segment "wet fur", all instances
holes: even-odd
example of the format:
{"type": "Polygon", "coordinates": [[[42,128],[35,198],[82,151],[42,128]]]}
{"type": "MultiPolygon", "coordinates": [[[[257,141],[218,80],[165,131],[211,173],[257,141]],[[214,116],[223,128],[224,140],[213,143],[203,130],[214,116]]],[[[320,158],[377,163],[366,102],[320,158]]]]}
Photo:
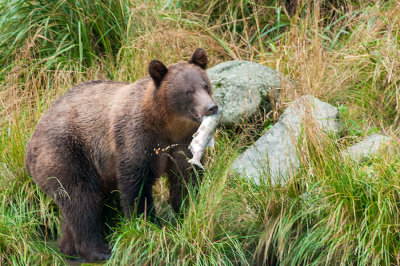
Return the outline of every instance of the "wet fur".
{"type": "Polygon", "coordinates": [[[63,216],[62,233],[58,245],[62,253],[73,256],[80,256],[87,261],[99,261],[109,259],[110,250],[103,240],[102,232],[103,222],[103,206],[112,191],[118,190],[121,206],[126,216],[130,217],[135,213],[154,218],[152,187],[157,178],[163,173],[167,173],[169,178],[171,204],[178,213],[187,192],[187,183],[198,183],[192,175],[192,167],[187,162],[187,157],[191,155],[187,148],[193,134],[200,124],[183,110],[187,107],[195,113],[205,108],[204,100],[210,102],[211,89],[206,90],[206,95],[200,87],[206,85],[206,89],[211,87],[205,71],[204,58],[201,54],[204,50],[198,48],[188,63],[179,63],[169,66],[166,71],[158,62],[153,63],[153,68],[149,69],[151,76],[143,78],[132,84],[108,81],[94,81],[77,85],[56,101],[41,119],[27,146],[25,159],[26,167],[39,186],[56,201],[63,216]],[[184,91],[178,91],[191,86],[200,92],[193,94],[192,99],[188,96],[183,97],[184,91]],[[173,144],[180,144],[164,152],[160,151],[173,144]],[[181,82],[186,82],[185,86],[179,86],[181,82]]]}

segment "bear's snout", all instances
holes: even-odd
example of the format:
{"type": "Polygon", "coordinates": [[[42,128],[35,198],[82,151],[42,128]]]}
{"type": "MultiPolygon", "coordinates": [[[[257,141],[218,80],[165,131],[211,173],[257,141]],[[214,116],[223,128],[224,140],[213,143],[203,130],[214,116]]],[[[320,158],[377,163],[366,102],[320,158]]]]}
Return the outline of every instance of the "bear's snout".
{"type": "Polygon", "coordinates": [[[219,108],[218,107],[215,103],[211,103],[206,106],[205,116],[209,116],[217,113],[219,108]]]}

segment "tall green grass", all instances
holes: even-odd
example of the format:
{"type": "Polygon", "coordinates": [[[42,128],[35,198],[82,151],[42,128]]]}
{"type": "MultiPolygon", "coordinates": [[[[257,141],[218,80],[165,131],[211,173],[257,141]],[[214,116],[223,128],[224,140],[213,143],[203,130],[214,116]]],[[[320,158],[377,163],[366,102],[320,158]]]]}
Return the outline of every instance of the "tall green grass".
{"type": "Polygon", "coordinates": [[[89,79],[107,79],[133,81],[146,75],[148,61],[159,58],[168,64],[187,59],[196,47],[204,47],[209,54],[211,66],[230,59],[248,59],[278,69],[283,75],[282,96],[272,115],[261,115],[251,123],[242,124],[238,130],[219,129],[216,135],[217,146],[206,154],[207,168],[198,196],[192,194],[184,218],[177,217],[168,205],[168,184],[162,178],[155,188],[157,210],[162,222],[156,225],[142,219],[125,220],[122,216],[107,238],[113,249],[113,256],[107,264],[228,264],[280,264],[285,265],[368,264],[379,265],[400,264],[399,211],[400,187],[399,180],[400,154],[381,155],[364,162],[354,162],[340,153],[340,149],[357,141],[372,131],[383,131],[397,139],[399,131],[399,59],[400,5],[395,1],[304,1],[297,5],[292,1],[141,1],[137,0],[99,1],[68,0],[58,1],[0,1],[0,265],[66,264],[55,245],[61,219],[56,206],[36,185],[26,173],[23,162],[25,146],[38,120],[54,100],[75,84],[89,79]],[[312,94],[341,108],[343,131],[340,140],[317,134],[310,124],[305,139],[299,147],[301,158],[301,170],[284,186],[273,186],[267,181],[257,185],[229,174],[229,166],[237,154],[242,150],[276,118],[287,102],[303,94],[312,94]]]}
{"type": "Polygon", "coordinates": [[[356,162],[339,153],[337,145],[332,139],[316,134],[316,130],[309,130],[307,140],[302,148],[303,154],[301,169],[295,177],[288,184],[287,189],[275,190],[276,196],[268,198],[280,206],[278,215],[275,208],[267,208],[264,236],[264,240],[260,246],[260,252],[265,255],[274,254],[283,265],[313,264],[335,264],[386,265],[398,263],[398,247],[400,239],[396,233],[400,227],[398,214],[400,189],[398,185],[399,165],[399,156],[379,156],[363,163],[356,162]]]}
{"type": "Polygon", "coordinates": [[[127,34],[127,27],[130,22],[129,10],[132,2],[126,1],[83,1],[68,0],[34,1],[11,0],[13,1],[1,1],[0,22],[0,32],[1,36],[0,45],[0,67],[7,70],[12,66],[12,62],[19,50],[24,47],[35,47],[35,53],[32,57],[46,62],[46,68],[51,69],[60,63],[69,65],[71,61],[76,61],[85,66],[92,66],[99,59],[106,57],[112,63],[127,34]]]}

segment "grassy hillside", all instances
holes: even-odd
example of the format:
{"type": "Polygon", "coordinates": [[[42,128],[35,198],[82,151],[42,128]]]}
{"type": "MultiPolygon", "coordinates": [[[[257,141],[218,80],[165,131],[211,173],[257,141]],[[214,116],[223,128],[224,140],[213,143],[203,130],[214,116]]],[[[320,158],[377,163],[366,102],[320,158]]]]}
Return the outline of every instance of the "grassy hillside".
{"type": "Polygon", "coordinates": [[[163,178],[156,186],[157,211],[163,221],[159,226],[141,219],[126,220],[121,216],[118,225],[111,228],[108,239],[113,249],[113,256],[107,264],[117,265],[164,264],[277,264],[285,265],[368,264],[379,265],[400,264],[400,154],[382,155],[358,164],[340,156],[339,150],[356,142],[372,132],[381,131],[391,136],[399,143],[400,121],[400,2],[395,0],[383,1],[283,1],[240,0],[220,1],[159,0],[155,1],[124,0],[116,1],[108,0],[86,1],[81,0],[45,1],[0,0],[0,265],[66,264],[55,245],[61,220],[57,207],[35,184],[24,169],[24,150],[38,120],[56,98],[78,82],[95,79],[133,81],[146,75],[148,62],[153,58],[169,63],[187,59],[195,48],[202,47],[208,51],[211,66],[232,59],[251,60],[278,70],[284,75],[282,99],[271,113],[239,126],[235,130],[219,129],[216,135],[216,148],[207,153],[207,169],[198,196],[191,199],[184,219],[177,219],[168,204],[167,184],[163,178]],[[229,175],[228,168],[234,157],[277,118],[288,102],[303,94],[311,94],[339,108],[343,124],[341,135],[336,139],[306,131],[307,139],[298,146],[301,151],[301,168],[285,187],[273,187],[267,180],[258,186],[229,175]]]}

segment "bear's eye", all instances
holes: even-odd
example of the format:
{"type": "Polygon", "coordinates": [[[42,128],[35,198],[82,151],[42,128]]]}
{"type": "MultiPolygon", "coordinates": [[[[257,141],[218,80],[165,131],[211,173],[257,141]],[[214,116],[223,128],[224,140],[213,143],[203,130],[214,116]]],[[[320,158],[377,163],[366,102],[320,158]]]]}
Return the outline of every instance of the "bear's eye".
{"type": "Polygon", "coordinates": [[[186,90],[186,95],[190,95],[194,92],[192,90],[188,90],[187,92],[186,90]]]}
{"type": "Polygon", "coordinates": [[[209,90],[209,87],[206,83],[205,88],[205,89],[208,93],[209,90]]]}

